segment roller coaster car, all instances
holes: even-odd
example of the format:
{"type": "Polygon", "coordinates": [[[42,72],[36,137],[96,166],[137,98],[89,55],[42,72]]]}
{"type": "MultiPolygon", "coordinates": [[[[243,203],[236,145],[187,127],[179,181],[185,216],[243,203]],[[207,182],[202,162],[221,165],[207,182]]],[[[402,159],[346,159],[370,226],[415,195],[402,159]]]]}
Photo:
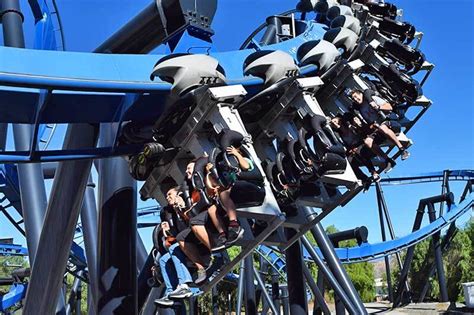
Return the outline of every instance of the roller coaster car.
{"type": "MultiPolygon", "coordinates": [[[[237,182],[232,189],[232,198],[237,208],[242,208],[258,206],[263,204],[265,196],[263,174],[260,173],[260,169],[256,165],[255,161],[251,160],[254,165],[253,169],[249,171],[240,170],[239,162],[235,156],[226,152],[226,148],[232,146],[238,149],[244,157],[251,159],[251,156],[245,147],[243,135],[235,131],[226,129],[221,132],[218,137],[219,147],[216,147],[212,152],[209,158],[209,162],[215,166],[212,170],[214,173],[214,178],[220,178],[219,174],[231,171],[236,172],[238,181],[243,181],[247,182],[247,190],[250,186],[252,191],[244,194],[239,193],[240,186],[237,182]]],[[[228,185],[228,183],[221,183],[224,187],[228,185]]]]}
{"type": "Polygon", "coordinates": [[[314,164],[320,176],[336,174],[342,174],[346,171],[347,163],[344,147],[337,141],[329,126],[327,125],[326,118],[321,116],[315,116],[311,119],[309,132],[304,128],[300,128],[298,136],[300,144],[310,157],[314,164]],[[313,149],[308,143],[309,138],[313,138],[313,149]]]}
{"type": "Polygon", "coordinates": [[[324,34],[323,39],[334,44],[338,49],[343,49],[344,53],[343,52],[343,57],[348,57],[355,48],[357,44],[358,40],[358,35],[348,28],[339,27],[337,28],[330,29],[324,34]]]}
{"type": "Polygon", "coordinates": [[[404,101],[397,102],[402,103],[406,102],[411,103],[415,103],[418,97],[422,94],[422,90],[420,84],[415,80],[405,74],[400,72],[394,64],[389,65],[391,66],[381,65],[377,71],[372,67],[366,67],[365,70],[370,74],[376,77],[383,86],[387,89],[391,91],[404,101]]]}
{"type": "Polygon", "coordinates": [[[377,47],[377,52],[383,56],[390,59],[394,62],[400,63],[404,68],[399,70],[410,75],[416,74],[420,70],[423,65],[425,61],[425,57],[422,52],[407,45],[405,45],[397,39],[393,39],[385,42],[377,47]]]}
{"type": "Polygon", "coordinates": [[[293,213],[293,208],[292,206],[299,194],[299,187],[294,185],[290,185],[288,180],[279,170],[277,164],[268,159],[262,162],[262,166],[264,170],[273,192],[275,193],[275,197],[277,200],[281,210],[288,214],[289,213],[293,213]]]}
{"type": "Polygon", "coordinates": [[[368,7],[371,14],[375,16],[383,18],[383,17],[387,17],[391,19],[395,19],[397,16],[397,7],[394,5],[390,3],[368,3],[367,6],[368,7]]]}
{"type": "Polygon", "coordinates": [[[330,29],[342,27],[345,28],[352,30],[355,34],[360,34],[361,28],[360,22],[356,17],[349,15],[340,15],[331,20],[330,29]]]}
{"type": "Polygon", "coordinates": [[[310,156],[301,145],[297,138],[289,141],[285,140],[279,147],[279,151],[284,153],[290,157],[292,164],[298,175],[298,179],[303,182],[313,181],[317,179],[317,173],[311,162],[310,156]]]}
{"type": "Polygon", "coordinates": [[[246,124],[250,124],[259,122],[262,117],[274,106],[276,101],[284,94],[286,90],[297,77],[290,77],[276,83],[261,91],[247,100],[238,105],[238,110],[240,115],[242,119],[246,124]]]}
{"type": "Polygon", "coordinates": [[[408,45],[413,41],[416,32],[416,28],[412,25],[410,23],[398,21],[389,18],[385,18],[379,22],[379,29],[381,33],[388,36],[392,38],[396,38],[402,42],[408,45]]]}
{"type": "Polygon", "coordinates": [[[315,40],[313,41],[309,41],[303,44],[298,48],[297,53],[297,59],[300,66],[313,65],[318,66],[318,74],[325,73],[337,61],[340,56],[340,52],[338,50],[335,45],[325,40],[315,40]]]}
{"type": "Polygon", "coordinates": [[[215,58],[205,55],[175,54],[161,58],[154,67],[151,75],[151,79],[158,75],[164,81],[172,84],[171,92],[174,97],[166,106],[163,114],[155,124],[154,129],[154,140],[164,143],[181,128],[184,122],[189,116],[209,86],[216,86],[225,85],[225,71],[215,58]]]}
{"type": "Polygon", "coordinates": [[[295,79],[299,72],[298,68],[291,56],[281,51],[273,51],[263,50],[250,54],[245,60],[243,66],[244,75],[252,75],[260,78],[264,80],[266,88],[251,98],[239,105],[239,112],[244,122],[249,123],[255,123],[274,105],[274,101],[280,97],[295,79]]]}

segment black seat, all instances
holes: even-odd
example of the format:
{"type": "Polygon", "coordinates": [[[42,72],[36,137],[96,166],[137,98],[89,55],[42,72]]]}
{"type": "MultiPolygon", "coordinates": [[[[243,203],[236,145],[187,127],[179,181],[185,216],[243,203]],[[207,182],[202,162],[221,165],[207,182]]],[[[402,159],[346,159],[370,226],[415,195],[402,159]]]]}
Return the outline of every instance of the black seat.
{"type": "Polygon", "coordinates": [[[409,23],[405,22],[398,21],[389,18],[385,18],[381,21],[379,21],[379,30],[385,35],[387,35],[393,38],[398,38],[402,42],[409,45],[413,41],[416,31],[415,27],[409,23]]]}
{"type": "Polygon", "coordinates": [[[385,87],[404,100],[402,103],[405,102],[414,103],[421,94],[422,96],[422,91],[421,87],[418,82],[407,75],[399,71],[393,63],[392,65],[388,66],[382,65],[377,72],[371,68],[367,68],[368,72],[377,78],[385,87]]]}
{"type": "Polygon", "coordinates": [[[338,174],[344,173],[347,164],[344,147],[338,141],[330,128],[327,124],[326,118],[322,116],[316,115],[310,119],[310,123],[306,122],[309,132],[304,128],[299,129],[299,143],[308,154],[313,162],[319,175],[338,174]],[[313,149],[308,143],[309,138],[313,138],[313,149]]]}
{"type": "Polygon", "coordinates": [[[394,5],[390,3],[368,3],[367,5],[371,14],[376,16],[383,17],[387,17],[393,19],[395,19],[397,15],[397,7],[394,5]]]}
{"type": "Polygon", "coordinates": [[[394,39],[394,40],[387,41],[377,49],[380,54],[393,60],[403,65],[404,68],[403,71],[411,75],[417,73],[421,68],[425,60],[424,54],[420,51],[409,46],[404,44],[398,40],[394,39]]]}

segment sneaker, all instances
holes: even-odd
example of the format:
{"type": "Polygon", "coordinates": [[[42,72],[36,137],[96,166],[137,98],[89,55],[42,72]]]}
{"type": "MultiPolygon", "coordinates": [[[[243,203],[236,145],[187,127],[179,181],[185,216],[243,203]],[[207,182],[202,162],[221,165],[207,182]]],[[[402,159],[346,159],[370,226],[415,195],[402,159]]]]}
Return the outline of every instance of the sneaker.
{"type": "Polygon", "coordinates": [[[388,159],[386,163],[386,165],[384,169],[385,174],[386,173],[389,173],[393,168],[394,166],[395,168],[396,162],[392,159],[388,159]]]}
{"type": "Polygon", "coordinates": [[[200,284],[205,281],[207,277],[206,270],[204,269],[198,269],[197,273],[197,277],[194,282],[196,284],[200,284]]]}
{"type": "Polygon", "coordinates": [[[409,151],[405,150],[403,150],[401,155],[401,159],[402,161],[407,159],[411,156],[410,155],[409,151]]]}
{"type": "Polygon", "coordinates": [[[225,249],[226,247],[227,239],[225,235],[219,235],[216,242],[215,246],[211,249],[211,252],[217,252],[225,249]]]}
{"type": "Polygon", "coordinates": [[[156,299],[154,302],[154,303],[165,306],[172,306],[174,304],[174,300],[173,302],[167,295],[159,299],[156,299]]]}
{"type": "Polygon", "coordinates": [[[226,245],[228,247],[232,245],[243,237],[244,231],[244,229],[239,226],[235,227],[229,227],[228,230],[228,237],[226,245]]]}
{"type": "Polygon", "coordinates": [[[187,284],[179,284],[175,290],[170,293],[168,297],[172,299],[183,299],[191,297],[193,294],[193,293],[190,289],[187,284]]]}
{"type": "Polygon", "coordinates": [[[380,181],[381,179],[380,175],[378,173],[374,173],[372,177],[372,181],[376,183],[380,181]]]}

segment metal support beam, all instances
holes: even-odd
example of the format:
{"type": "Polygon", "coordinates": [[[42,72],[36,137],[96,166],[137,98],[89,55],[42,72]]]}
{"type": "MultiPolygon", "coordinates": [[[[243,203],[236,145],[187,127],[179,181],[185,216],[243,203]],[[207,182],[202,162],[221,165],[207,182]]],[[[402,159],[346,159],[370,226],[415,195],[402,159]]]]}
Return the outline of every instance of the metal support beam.
{"type": "MultiPolygon", "coordinates": [[[[382,204],[379,190],[380,186],[378,182],[376,186],[377,195],[377,199],[379,218],[380,225],[381,231],[382,241],[385,242],[386,240],[385,226],[385,222],[383,216],[383,208],[382,204]]],[[[386,271],[387,283],[389,302],[393,302],[393,291],[391,277],[390,265],[390,261],[388,256],[385,256],[384,259],[385,267],[386,271]]]]}
{"type": "MultiPolygon", "coordinates": [[[[288,290],[290,307],[290,315],[296,315],[307,314],[306,288],[304,285],[303,264],[302,257],[303,257],[299,240],[286,249],[285,253],[288,290]]],[[[297,232],[293,229],[286,229],[286,233],[287,239],[291,239],[297,232]]]]}
{"type": "MultiPolygon", "coordinates": [[[[68,161],[60,163],[54,181],[44,223],[44,229],[42,230],[36,258],[34,262],[23,314],[53,314],[55,306],[51,301],[56,301],[61,287],[63,275],[65,270],[77,222],[82,206],[84,194],[92,162],[91,160],[82,160],[78,161],[68,161]]],[[[63,147],[65,149],[73,149],[96,146],[98,130],[89,124],[72,124],[68,126],[63,147]]]]}
{"type": "Polygon", "coordinates": [[[211,289],[212,295],[211,299],[212,303],[212,313],[213,315],[217,315],[219,314],[218,301],[218,296],[217,285],[211,289]]]}
{"type": "Polygon", "coordinates": [[[315,299],[314,308],[314,309],[318,308],[326,315],[330,315],[331,313],[324,299],[323,292],[321,292],[313,278],[309,269],[306,264],[303,263],[303,270],[304,276],[312,292],[315,299]]]}
{"type": "MultiPolygon", "coordinates": [[[[388,228],[390,235],[392,240],[396,239],[396,237],[391,219],[391,218],[387,204],[385,199],[383,190],[380,182],[376,182],[375,186],[376,186],[377,199],[380,200],[380,204],[384,213],[388,228]]],[[[401,257],[399,252],[396,252],[395,254],[399,268],[400,268],[401,271],[403,265],[401,257]]],[[[406,291],[408,295],[410,291],[410,287],[408,281],[404,281],[405,291],[406,291]]],[[[393,303],[393,287],[392,290],[392,300],[391,300],[393,303]]]]}
{"type": "MultiPolygon", "coordinates": [[[[132,315],[138,313],[136,247],[137,226],[136,201],[136,182],[131,177],[128,171],[128,162],[122,158],[105,159],[100,162],[99,177],[99,202],[100,206],[99,217],[99,242],[98,271],[100,280],[98,310],[99,314],[123,313],[132,315]]],[[[109,124],[102,124],[100,145],[112,145],[115,139],[117,125],[113,126],[109,124]]]]}
{"type": "MultiPolygon", "coordinates": [[[[318,245],[325,260],[335,277],[349,297],[354,305],[358,314],[368,314],[359,295],[355,289],[350,279],[342,265],[339,260],[330,241],[321,224],[319,223],[310,229],[318,245]]],[[[304,207],[309,218],[314,211],[308,207],[304,207]]]]}
{"type": "Polygon", "coordinates": [[[245,269],[244,260],[240,262],[239,274],[239,278],[237,295],[236,302],[236,315],[241,315],[242,303],[244,297],[244,293],[245,275],[245,269]]]}
{"type": "MultiPolygon", "coordinates": [[[[441,247],[442,252],[445,252],[448,248],[449,247],[452,240],[456,234],[457,232],[457,228],[455,224],[456,223],[452,223],[449,228],[442,240],[441,247]]],[[[430,287],[431,282],[428,280],[434,276],[436,269],[436,264],[432,262],[427,278],[427,280],[420,294],[419,298],[418,303],[422,303],[423,302],[430,287]]]]}
{"type": "Polygon", "coordinates": [[[274,304],[272,300],[265,287],[265,283],[264,282],[257,271],[253,265],[253,273],[256,280],[262,291],[263,297],[266,301],[272,311],[272,312],[274,315],[278,315],[279,313],[279,311],[274,304]]]}
{"type": "Polygon", "coordinates": [[[329,284],[333,289],[336,294],[340,297],[349,313],[352,314],[357,314],[357,310],[342,287],[329,268],[315,250],[312,245],[309,241],[306,236],[301,237],[301,242],[317,265],[319,270],[321,270],[329,284]]]}
{"type": "MultiPolygon", "coordinates": [[[[425,206],[431,205],[433,208],[435,203],[446,202],[449,204],[453,203],[454,197],[452,193],[447,193],[449,194],[445,194],[431,197],[420,200],[412,230],[414,232],[420,229],[424,213],[425,206]]],[[[407,253],[400,274],[399,283],[394,297],[393,308],[399,306],[403,299],[404,288],[403,283],[407,281],[408,275],[414,255],[415,244],[407,249],[407,253]]]]}
{"type": "Polygon", "coordinates": [[[257,315],[257,309],[255,293],[255,287],[253,273],[253,255],[248,255],[244,260],[245,287],[245,314],[252,315],[257,315]]]}
{"type": "Polygon", "coordinates": [[[272,299],[273,303],[278,310],[281,308],[279,286],[279,276],[277,271],[275,270],[270,266],[269,265],[268,272],[271,277],[272,295],[272,299]]]}
{"type": "MultiPolygon", "coordinates": [[[[442,258],[442,254],[440,240],[440,232],[436,232],[432,237],[432,241],[435,257],[436,271],[438,279],[440,290],[440,302],[446,302],[449,300],[448,296],[446,279],[444,269],[442,258]]],[[[429,203],[427,206],[430,223],[434,222],[436,219],[436,212],[433,204],[429,203]]]]}
{"type": "Polygon", "coordinates": [[[85,193],[81,211],[81,222],[83,231],[84,243],[87,261],[89,278],[89,286],[91,291],[89,297],[91,297],[92,301],[89,305],[93,306],[94,313],[97,313],[97,306],[99,290],[98,274],[97,269],[97,235],[98,231],[96,198],[94,192],[95,184],[93,183],[92,176],[89,174],[88,182],[85,193]]]}

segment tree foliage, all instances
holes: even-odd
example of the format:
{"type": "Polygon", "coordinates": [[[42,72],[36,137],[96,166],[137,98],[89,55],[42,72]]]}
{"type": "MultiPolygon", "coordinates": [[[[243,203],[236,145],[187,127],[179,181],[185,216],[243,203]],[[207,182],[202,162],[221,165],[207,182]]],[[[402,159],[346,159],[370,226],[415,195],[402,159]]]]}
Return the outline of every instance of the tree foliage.
{"type": "MultiPolygon", "coordinates": [[[[460,301],[464,301],[462,283],[474,281],[474,220],[471,219],[464,227],[459,229],[453,238],[447,250],[443,254],[443,264],[447,285],[448,297],[451,302],[460,301]]],[[[409,283],[412,295],[415,301],[419,300],[423,288],[428,280],[429,284],[429,288],[424,301],[438,301],[440,292],[436,271],[433,277],[428,278],[431,267],[434,263],[434,252],[431,237],[416,245],[409,275],[409,283]]],[[[394,289],[398,286],[400,271],[394,258],[392,264],[392,280],[394,284],[394,289]]],[[[402,256],[402,262],[405,254],[403,251],[402,256]]]]}

